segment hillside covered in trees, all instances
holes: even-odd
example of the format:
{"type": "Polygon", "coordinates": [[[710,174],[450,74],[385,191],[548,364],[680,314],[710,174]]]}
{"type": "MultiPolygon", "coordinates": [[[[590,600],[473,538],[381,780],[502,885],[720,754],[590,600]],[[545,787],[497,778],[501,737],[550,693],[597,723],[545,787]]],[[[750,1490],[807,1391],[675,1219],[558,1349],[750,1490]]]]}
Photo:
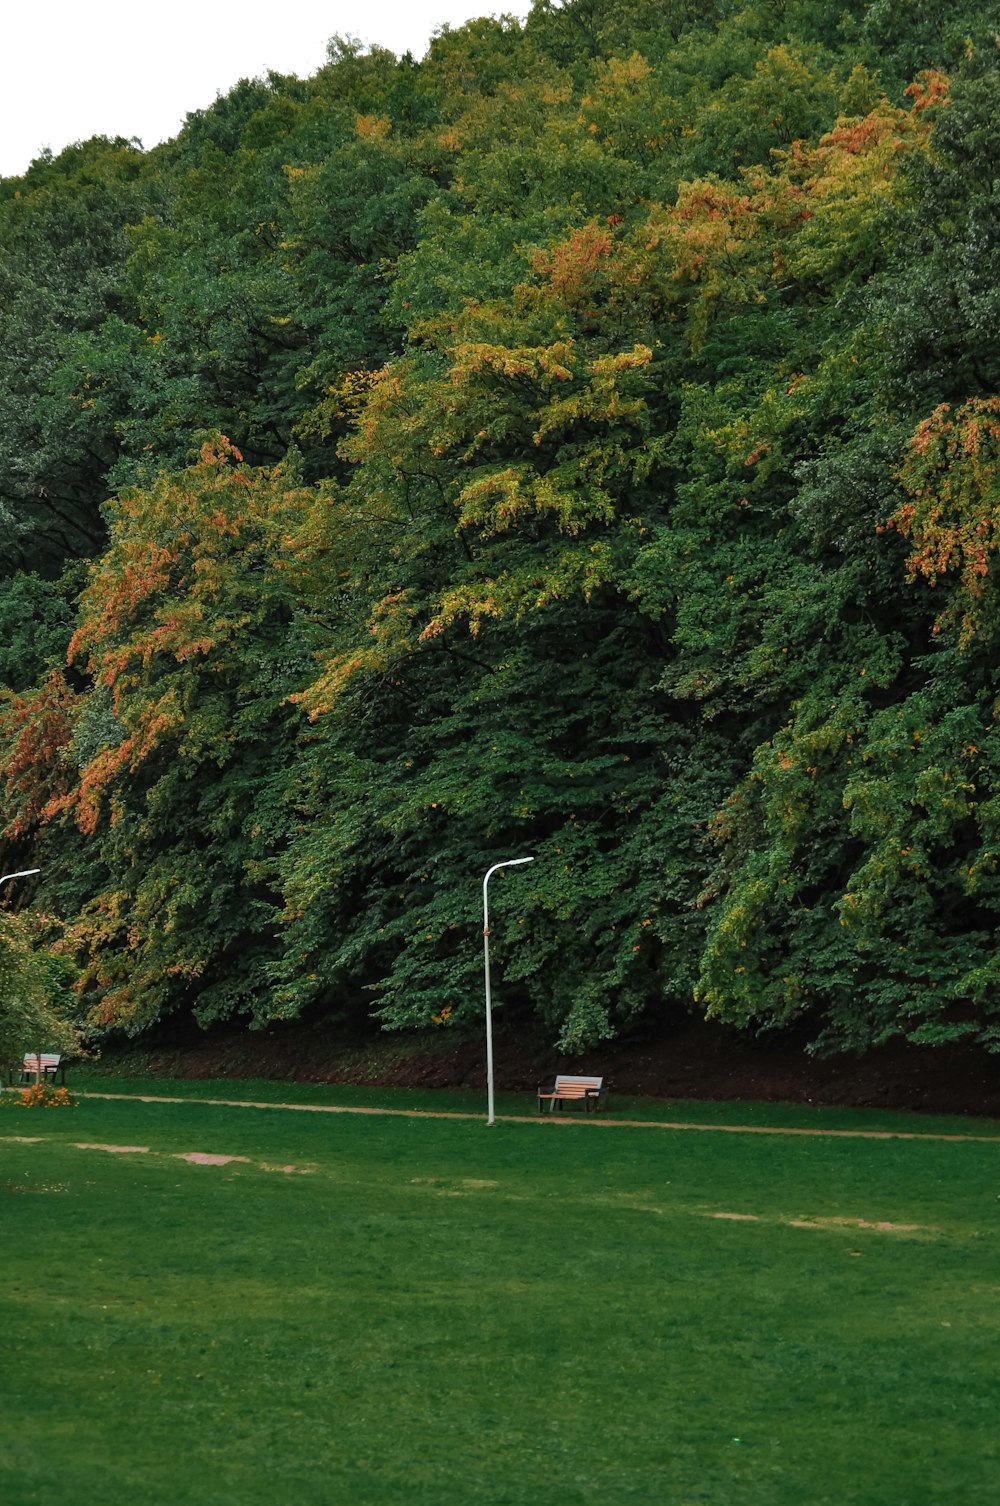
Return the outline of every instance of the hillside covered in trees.
{"type": "Polygon", "coordinates": [[[534,865],[494,879],[492,942],[508,1020],[533,1018],[570,1049],[694,1011],[749,1027],[805,1030],[818,1050],[966,1039],[1000,1050],[1000,764],[997,573],[1000,544],[1000,46],[991,7],[910,0],[538,0],[527,21],[481,20],[438,36],[422,61],[337,40],[315,77],[249,80],[189,119],[176,140],[146,153],[127,141],[90,140],[0,183],[0,769],[3,870],[41,868],[30,904],[59,919],[62,949],[80,966],[80,1009],[93,1027],[137,1031],[180,1011],[213,1022],[373,1017],[393,1027],[459,1023],[481,1012],[481,875],[496,860],[532,853],[534,865]]]}

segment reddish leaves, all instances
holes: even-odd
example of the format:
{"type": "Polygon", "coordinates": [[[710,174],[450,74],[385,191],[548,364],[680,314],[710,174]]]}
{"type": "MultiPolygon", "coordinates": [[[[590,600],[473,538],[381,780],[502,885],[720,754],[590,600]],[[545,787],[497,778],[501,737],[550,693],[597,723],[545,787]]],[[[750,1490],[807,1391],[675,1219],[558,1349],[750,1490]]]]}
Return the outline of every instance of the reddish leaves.
{"type": "Polygon", "coordinates": [[[9,838],[23,837],[63,805],[75,780],[75,768],[66,756],[83,701],[69,688],[61,671],[52,671],[37,689],[7,698],[0,707],[0,740],[5,750],[5,809],[9,817],[2,834],[9,838]]]}
{"type": "Polygon", "coordinates": [[[923,578],[933,586],[946,574],[957,574],[958,581],[949,602],[937,620],[936,630],[957,622],[963,645],[977,635],[981,619],[981,601],[987,586],[992,559],[1000,549],[1000,399],[971,399],[956,411],[944,403],[916,428],[899,477],[910,499],[898,507],[887,523],[909,541],[913,549],[906,563],[910,576],[923,578]]]}

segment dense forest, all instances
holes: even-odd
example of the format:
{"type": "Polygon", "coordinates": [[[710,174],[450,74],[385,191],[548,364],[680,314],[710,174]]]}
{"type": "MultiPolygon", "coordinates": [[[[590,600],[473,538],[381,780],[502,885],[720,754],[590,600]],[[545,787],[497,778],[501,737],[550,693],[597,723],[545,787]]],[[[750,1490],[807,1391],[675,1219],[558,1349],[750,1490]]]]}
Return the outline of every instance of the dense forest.
{"type": "Polygon", "coordinates": [[[438,35],[421,61],[336,38],[315,77],[245,80],[155,150],[100,138],[36,160],[22,178],[0,180],[0,812],[3,871],[41,869],[15,900],[37,919],[41,946],[75,968],[78,1009],[92,1030],[138,1033],[169,1014],[256,1024],[295,1017],[448,1028],[481,1013],[481,876],[494,861],[531,854],[536,862],[493,880],[490,938],[508,1018],[537,1021],[568,1050],[697,1011],[756,1030],[797,1027],[819,1052],[966,1038],[1000,1050],[1000,688],[996,554],[1000,548],[1000,41],[991,7],[912,0],[538,0],[527,20],[485,19],[438,35]]]}

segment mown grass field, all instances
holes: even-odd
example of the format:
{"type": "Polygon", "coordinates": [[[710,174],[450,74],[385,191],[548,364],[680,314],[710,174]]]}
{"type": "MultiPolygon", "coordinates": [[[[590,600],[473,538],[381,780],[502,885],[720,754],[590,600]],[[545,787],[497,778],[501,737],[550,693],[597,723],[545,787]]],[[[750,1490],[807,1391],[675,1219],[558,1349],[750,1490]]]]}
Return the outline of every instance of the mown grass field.
{"type": "MultiPolygon", "coordinates": [[[[5,1506],[526,1506],[544,1498],[568,1506],[925,1506],[993,1501],[999,1493],[1000,1144],[974,1141],[807,1137],[565,1124],[310,1113],[92,1098],[71,1110],[0,1109],[2,1268],[0,1453],[5,1506]],[[192,1153],[245,1158],[212,1165],[179,1159],[192,1153]]],[[[998,1126],[841,1113],[838,1126],[996,1134],[998,1126]]],[[[752,1122],[819,1127],[814,1113],[769,1107],[752,1122]]],[[[704,1122],[746,1121],[746,1108],[712,1106],[704,1122]]],[[[283,1087],[283,1096],[318,1102],[320,1092],[283,1087]]],[[[226,1082],[217,1096],[253,1096],[226,1082]]]]}

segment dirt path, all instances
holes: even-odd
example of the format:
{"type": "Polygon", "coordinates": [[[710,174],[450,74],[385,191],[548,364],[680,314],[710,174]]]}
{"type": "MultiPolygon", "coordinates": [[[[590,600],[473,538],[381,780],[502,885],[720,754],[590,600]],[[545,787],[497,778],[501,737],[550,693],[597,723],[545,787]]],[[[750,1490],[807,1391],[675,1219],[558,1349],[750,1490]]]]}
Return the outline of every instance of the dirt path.
{"type": "MultiPolygon", "coordinates": [[[[649,1120],[609,1119],[596,1116],[498,1115],[498,1122],[547,1125],[577,1124],[603,1128],[622,1128],[817,1137],[988,1143],[1000,1145],[1000,1135],[857,1129],[829,1129],[649,1120]]],[[[159,1095],[108,1093],[87,1090],[77,1093],[79,1097],[154,1103],[193,1104],[320,1113],[482,1121],[483,1114],[457,1111],[281,1103],[258,1101],[159,1095]]]]}

